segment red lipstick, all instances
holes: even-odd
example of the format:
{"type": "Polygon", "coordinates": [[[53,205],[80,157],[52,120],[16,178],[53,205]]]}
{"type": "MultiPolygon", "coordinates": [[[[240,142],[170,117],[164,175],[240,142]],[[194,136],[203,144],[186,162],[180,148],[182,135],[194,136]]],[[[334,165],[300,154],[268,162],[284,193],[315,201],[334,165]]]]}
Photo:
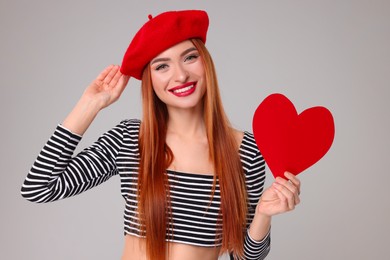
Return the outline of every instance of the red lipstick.
{"type": "Polygon", "coordinates": [[[184,84],[173,88],[169,90],[172,93],[176,96],[180,97],[184,97],[190,95],[195,91],[196,87],[196,82],[189,82],[184,84]]]}

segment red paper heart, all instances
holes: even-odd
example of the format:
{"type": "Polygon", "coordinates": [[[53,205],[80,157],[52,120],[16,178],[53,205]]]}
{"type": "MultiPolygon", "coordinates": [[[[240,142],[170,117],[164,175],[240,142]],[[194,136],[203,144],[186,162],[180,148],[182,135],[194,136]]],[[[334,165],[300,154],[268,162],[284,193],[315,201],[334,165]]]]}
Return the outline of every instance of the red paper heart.
{"type": "Polygon", "coordinates": [[[272,94],[265,99],[258,107],[255,112],[252,125],[255,139],[258,147],[275,178],[278,176],[285,178],[283,172],[288,171],[296,175],[314,164],[324,156],[332,145],[335,130],[333,117],[330,111],[324,107],[314,107],[306,109],[299,116],[291,101],[282,94],[272,94]]]}

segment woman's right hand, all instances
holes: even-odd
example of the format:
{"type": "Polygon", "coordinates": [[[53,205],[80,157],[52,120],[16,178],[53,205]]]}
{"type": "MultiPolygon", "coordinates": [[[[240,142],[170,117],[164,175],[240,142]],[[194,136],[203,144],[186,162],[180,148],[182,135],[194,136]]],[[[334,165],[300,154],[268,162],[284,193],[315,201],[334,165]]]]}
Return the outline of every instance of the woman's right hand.
{"type": "Polygon", "coordinates": [[[99,108],[102,109],[110,105],[119,99],[128,82],[130,77],[123,75],[120,71],[120,66],[114,65],[110,65],[103,70],[93,82],[88,86],[83,95],[83,98],[87,99],[87,100],[96,102],[99,108]]]}
{"type": "Polygon", "coordinates": [[[115,65],[110,65],[100,73],[96,79],[87,87],[79,101],[63,122],[62,125],[74,133],[81,135],[83,135],[100,110],[110,105],[119,99],[128,82],[130,77],[123,75],[120,71],[119,66],[115,65]]]}

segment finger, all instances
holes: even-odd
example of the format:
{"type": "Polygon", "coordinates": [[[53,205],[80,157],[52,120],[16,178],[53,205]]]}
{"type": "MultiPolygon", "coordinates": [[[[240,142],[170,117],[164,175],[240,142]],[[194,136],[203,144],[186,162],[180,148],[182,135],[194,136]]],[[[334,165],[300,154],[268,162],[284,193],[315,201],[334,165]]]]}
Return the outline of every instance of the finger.
{"type": "Polygon", "coordinates": [[[124,75],[122,75],[122,78],[124,86],[126,86],[127,85],[129,80],[130,80],[130,76],[124,75]]]}
{"type": "Polygon", "coordinates": [[[293,193],[299,195],[300,193],[300,182],[298,178],[294,175],[288,172],[285,172],[285,177],[286,175],[287,180],[286,180],[282,178],[278,178],[277,181],[282,184],[286,185],[293,193]]]}
{"type": "Polygon", "coordinates": [[[295,185],[298,189],[300,192],[301,183],[299,179],[293,174],[289,172],[286,171],[285,173],[285,177],[295,185]]]}
{"type": "Polygon", "coordinates": [[[278,177],[277,179],[276,177],[276,182],[286,187],[287,188],[293,193],[298,195],[299,191],[299,189],[292,181],[283,179],[283,178],[278,177]]]}
{"type": "Polygon", "coordinates": [[[110,65],[108,66],[98,75],[97,80],[102,81],[103,81],[112,69],[114,66],[115,65],[110,65]]]}
{"type": "Polygon", "coordinates": [[[117,84],[122,75],[119,69],[118,67],[118,71],[117,69],[114,75],[113,74],[111,80],[108,82],[109,86],[109,87],[114,88],[117,84]]]}
{"type": "Polygon", "coordinates": [[[299,190],[297,186],[289,180],[286,180],[282,178],[278,177],[276,180],[276,182],[285,187],[292,195],[294,199],[294,204],[296,205],[300,203],[299,192],[299,190]]]}
{"type": "Polygon", "coordinates": [[[118,71],[119,70],[119,66],[113,66],[106,76],[103,81],[105,84],[110,85],[110,83],[118,71]]]}
{"type": "Polygon", "coordinates": [[[284,197],[283,201],[286,201],[287,203],[287,207],[289,210],[293,210],[295,207],[295,197],[293,192],[291,192],[291,190],[284,185],[278,182],[274,182],[273,184],[274,186],[284,197]]]}
{"type": "Polygon", "coordinates": [[[117,86],[113,91],[114,95],[117,97],[119,97],[121,95],[125,88],[130,78],[130,76],[126,76],[120,73],[120,76],[118,80],[117,86]]]}
{"type": "Polygon", "coordinates": [[[295,175],[291,173],[286,171],[285,174],[285,175],[289,181],[290,182],[294,185],[295,185],[296,189],[297,189],[297,193],[295,193],[296,203],[297,204],[301,203],[300,202],[300,196],[299,198],[301,191],[301,183],[299,179],[295,175]]]}
{"type": "Polygon", "coordinates": [[[287,196],[284,196],[282,192],[274,185],[273,187],[275,192],[279,199],[281,208],[281,212],[279,213],[287,211],[289,208],[288,201],[286,197],[287,196]]]}

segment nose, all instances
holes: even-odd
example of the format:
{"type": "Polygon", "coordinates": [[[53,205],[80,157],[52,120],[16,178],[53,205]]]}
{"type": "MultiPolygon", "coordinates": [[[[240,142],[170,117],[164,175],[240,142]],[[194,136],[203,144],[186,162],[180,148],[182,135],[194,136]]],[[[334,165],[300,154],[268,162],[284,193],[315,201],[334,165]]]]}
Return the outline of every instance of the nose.
{"type": "Polygon", "coordinates": [[[180,64],[177,64],[175,67],[174,78],[176,82],[186,82],[189,76],[189,74],[187,70],[180,64]]]}

